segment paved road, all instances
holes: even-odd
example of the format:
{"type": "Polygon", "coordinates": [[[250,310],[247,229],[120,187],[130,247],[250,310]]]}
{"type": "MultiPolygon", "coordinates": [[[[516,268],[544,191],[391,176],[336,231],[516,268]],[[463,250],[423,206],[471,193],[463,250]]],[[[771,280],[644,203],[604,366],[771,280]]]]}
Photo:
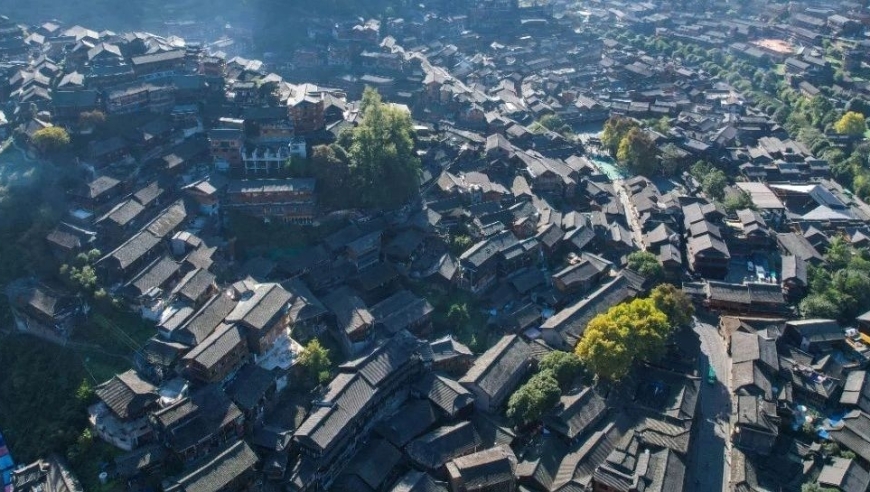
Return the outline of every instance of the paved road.
{"type": "Polygon", "coordinates": [[[642,250],[646,249],[643,240],[643,235],[642,228],[636,216],[636,211],[634,206],[629,199],[629,193],[624,185],[624,181],[620,179],[613,181],[613,185],[622,204],[625,210],[625,215],[634,240],[636,244],[636,246],[642,250]]]}
{"type": "Polygon", "coordinates": [[[696,320],[694,330],[699,336],[701,345],[700,368],[702,378],[699,410],[701,415],[696,415],[697,427],[693,445],[693,451],[689,457],[687,490],[708,491],[727,491],[730,474],[730,449],[729,444],[731,404],[730,391],[728,387],[730,379],[730,359],[727,354],[724,342],[719,335],[715,326],[716,320],[696,320]],[[708,368],[711,364],[716,373],[717,380],[714,385],[707,382],[708,368]]]}

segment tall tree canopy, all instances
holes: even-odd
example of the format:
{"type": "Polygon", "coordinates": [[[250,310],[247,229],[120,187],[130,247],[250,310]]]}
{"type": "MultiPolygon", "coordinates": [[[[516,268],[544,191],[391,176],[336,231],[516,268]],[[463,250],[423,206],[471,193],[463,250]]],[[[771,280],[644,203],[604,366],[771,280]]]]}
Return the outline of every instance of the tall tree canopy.
{"type": "Polygon", "coordinates": [[[670,331],[667,315],[657,308],[652,299],[636,299],[628,303],[619,304],[592,319],[587,326],[582,338],[574,350],[585,365],[603,379],[610,380],[619,380],[627,374],[635,360],[655,358],[661,354],[670,331]]]}
{"type": "Polygon", "coordinates": [[[51,126],[36,131],[31,139],[34,146],[44,153],[56,153],[64,150],[69,146],[71,141],[70,136],[64,128],[56,126],[51,126]]]}
{"type": "Polygon", "coordinates": [[[654,254],[646,251],[637,251],[632,253],[628,257],[628,268],[635,271],[648,278],[654,280],[660,280],[664,274],[663,268],[654,254]]]}
{"type": "Polygon", "coordinates": [[[539,364],[540,371],[550,371],[559,383],[560,387],[565,388],[582,372],[582,363],[576,354],[557,350],[546,355],[539,364]]]}
{"type": "Polygon", "coordinates": [[[354,207],[373,207],[390,208],[402,205],[417,193],[419,188],[420,161],[415,155],[413,136],[413,125],[408,113],[384,103],[375,89],[367,88],[361,102],[363,119],[359,126],[341,134],[337,142],[331,145],[314,147],[311,159],[311,166],[295,165],[294,169],[313,169],[313,174],[317,178],[322,202],[329,207],[341,208],[354,207]]]}
{"type": "Polygon", "coordinates": [[[864,115],[860,113],[852,111],[848,111],[833,125],[836,132],[844,135],[855,136],[861,136],[866,132],[867,128],[864,115]]]}
{"type": "Polygon", "coordinates": [[[819,317],[839,319],[844,322],[850,322],[858,315],[865,311],[870,303],[870,252],[862,248],[855,248],[842,237],[836,237],[832,241],[825,255],[826,265],[821,267],[810,266],[808,270],[809,294],[800,304],[800,313],[806,317],[819,317]]]}
{"type": "Polygon", "coordinates": [[[654,288],[650,294],[650,298],[658,309],[664,313],[672,326],[685,326],[691,324],[694,313],[694,307],[691,301],[686,294],[672,284],[663,284],[654,288]]]}
{"type": "Polygon", "coordinates": [[[601,138],[601,143],[609,152],[612,156],[616,157],[619,149],[620,144],[629,131],[638,127],[637,123],[628,118],[617,116],[613,116],[606,121],[603,130],[601,138]]]}
{"type": "Polygon", "coordinates": [[[353,130],[350,146],[348,152],[361,197],[362,205],[373,207],[388,207],[400,205],[413,196],[419,189],[420,163],[414,152],[413,125],[408,114],[397,108],[384,104],[376,90],[367,87],[363,96],[361,106],[363,117],[362,123],[353,130]]]}
{"type": "Polygon", "coordinates": [[[651,176],[659,171],[657,163],[657,147],[651,138],[643,131],[639,127],[634,127],[623,137],[619,144],[617,155],[617,159],[620,165],[637,174],[642,175],[651,176]]]}
{"type": "Polygon", "coordinates": [[[531,422],[539,419],[543,414],[557,403],[561,395],[560,385],[551,371],[545,370],[539,372],[530,378],[528,382],[523,385],[512,394],[508,401],[507,416],[520,424],[531,422]]]}
{"type": "Polygon", "coordinates": [[[325,383],[329,381],[330,375],[331,362],[329,356],[329,350],[324,347],[317,339],[312,339],[302,350],[299,357],[298,364],[302,369],[309,384],[325,383]]]}

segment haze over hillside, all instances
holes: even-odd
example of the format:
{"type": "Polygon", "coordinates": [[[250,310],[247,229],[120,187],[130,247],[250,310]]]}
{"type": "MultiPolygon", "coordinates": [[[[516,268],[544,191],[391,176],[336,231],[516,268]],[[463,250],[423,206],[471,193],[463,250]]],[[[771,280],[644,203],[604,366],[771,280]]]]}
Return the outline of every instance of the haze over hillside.
{"type": "Polygon", "coordinates": [[[172,34],[184,36],[184,30],[178,26],[190,21],[218,26],[228,23],[250,29],[257,35],[257,44],[262,47],[278,38],[291,38],[303,31],[292,28],[293,24],[313,16],[379,16],[399,9],[405,2],[401,0],[374,0],[362,2],[351,0],[327,0],[323,1],[303,0],[175,0],[167,2],[152,0],[129,2],[118,0],[95,0],[86,2],[82,0],[35,0],[26,2],[6,2],[0,12],[19,22],[34,24],[45,22],[47,13],[65,25],[78,24],[99,30],[113,30],[119,32],[133,30],[148,31],[163,35],[172,34]]]}

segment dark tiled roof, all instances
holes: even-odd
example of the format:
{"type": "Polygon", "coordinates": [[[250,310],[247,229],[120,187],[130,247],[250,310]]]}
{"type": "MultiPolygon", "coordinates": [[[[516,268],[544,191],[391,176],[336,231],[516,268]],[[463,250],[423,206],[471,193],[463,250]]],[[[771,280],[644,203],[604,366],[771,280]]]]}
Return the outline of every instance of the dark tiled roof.
{"type": "Polygon", "coordinates": [[[791,255],[782,256],[781,280],[796,280],[807,286],[807,262],[802,257],[791,255]]]}
{"type": "Polygon", "coordinates": [[[475,385],[491,397],[500,393],[505,385],[509,382],[518,371],[525,371],[531,356],[528,344],[516,335],[510,335],[504,337],[497,343],[478,358],[466,374],[460,379],[460,383],[467,385],[475,385]]]}
{"type": "Polygon", "coordinates": [[[413,323],[431,314],[434,309],[427,300],[416,296],[408,290],[402,290],[375,305],[370,310],[371,314],[376,322],[385,326],[390,333],[396,333],[407,328],[413,323]]]}
{"type": "Polygon", "coordinates": [[[302,323],[321,316],[325,314],[326,310],[320,301],[315,297],[304,283],[301,280],[295,279],[287,283],[287,287],[288,291],[291,295],[289,314],[291,324],[302,323]]]}
{"type": "Polygon", "coordinates": [[[138,474],[142,470],[162,462],[165,457],[166,452],[164,447],[159,444],[150,444],[115,458],[116,472],[123,477],[128,478],[138,474]]]}
{"type": "Polygon", "coordinates": [[[809,242],[804,236],[791,232],[787,233],[777,233],[777,241],[784,251],[790,255],[798,256],[809,262],[820,263],[823,261],[823,257],[809,242]]]}
{"type": "Polygon", "coordinates": [[[101,217],[97,219],[96,223],[99,224],[106,222],[111,222],[121,227],[125,226],[138,217],[144,210],[144,208],[141,204],[134,200],[126,200],[113,207],[111,210],[101,217]]]}
{"type": "Polygon", "coordinates": [[[153,414],[154,420],[162,430],[170,448],[177,452],[181,452],[198,443],[209,438],[242,416],[241,412],[238,408],[226,395],[219,385],[209,385],[195,392],[191,396],[158,411],[153,414]]]}
{"type": "Polygon", "coordinates": [[[120,268],[125,269],[132,264],[152,251],[160,242],[160,238],[147,231],[141,231],[132,237],[116,249],[99,261],[103,261],[107,258],[113,258],[117,261],[120,268]]]}
{"type": "Polygon", "coordinates": [[[750,297],[748,288],[744,285],[740,284],[736,284],[714,281],[708,281],[709,298],[712,300],[724,301],[745,304],[750,304],[750,297]]]}
{"type": "Polygon", "coordinates": [[[358,331],[369,328],[373,323],[374,319],[364,302],[347,287],[343,287],[330,293],[323,298],[323,302],[336,318],[338,328],[348,334],[352,334],[358,331]]]}
{"type": "Polygon", "coordinates": [[[625,433],[624,426],[611,422],[599,424],[599,428],[587,439],[573,447],[562,461],[554,479],[552,489],[557,490],[575,480],[579,483],[588,482],[597,466],[604,461],[625,433]]]}
{"type": "Polygon", "coordinates": [[[555,330],[565,339],[567,344],[573,347],[582,335],[589,321],[597,315],[604,312],[612,306],[629,299],[637,293],[630,280],[623,272],[617,277],[584,298],[558,312],[553,316],[547,319],[542,325],[542,330],[550,329],[555,330]]]}
{"type": "Polygon", "coordinates": [[[430,475],[420,471],[412,470],[399,479],[389,492],[448,492],[446,484],[434,480],[430,475]]]}
{"type": "Polygon", "coordinates": [[[866,412],[870,410],[870,378],[867,378],[867,371],[850,371],[846,380],[840,400],[841,405],[847,405],[856,406],[866,412]]]}
{"type": "Polygon", "coordinates": [[[333,379],[328,388],[325,396],[316,405],[308,417],[297,430],[295,434],[295,439],[304,445],[322,451],[326,451],[338,441],[342,434],[343,429],[353,424],[360,416],[363,410],[368,406],[375,396],[375,389],[362,377],[358,374],[341,373],[333,379]]]}
{"type": "Polygon", "coordinates": [[[514,474],[516,466],[516,458],[509,447],[495,447],[457,458],[447,464],[449,475],[458,475],[463,483],[465,490],[482,490],[498,486],[505,487],[516,482],[514,474]]]}
{"type": "Polygon", "coordinates": [[[236,301],[227,296],[222,294],[218,294],[212,298],[177,331],[178,333],[173,333],[172,338],[180,342],[192,345],[197,345],[214,331],[232,311],[236,305],[236,301]]]}
{"type": "Polygon", "coordinates": [[[846,415],[842,420],[834,425],[829,431],[830,437],[841,445],[851,450],[865,460],[870,461],[870,415],[858,410],[855,410],[846,415]]]}
{"type": "Polygon", "coordinates": [[[338,490],[359,491],[364,490],[354,481],[361,480],[365,487],[371,490],[379,490],[401,459],[403,454],[385,439],[373,439],[360,448],[358,452],[348,464],[344,471],[344,476],[339,477],[334,488],[338,490]],[[352,487],[342,486],[348,476],[353,478],[348,484],[352,487]]]}
{"type": "Polygon", "coordinates": [[[449,416],[454,416],[461,410],[473,404],[474,398],[472,394],[460,384],[453,380],[439,375],[429,374],[421,381],[414,386],[417,391],[449,416]]]}
{"type": "Polygon", "coordinates": [[[402,259],[408,258],[419,246],[422,242],[424,238],[422,233],[413,229],[409,229],[401,233],[387,244],[383,251],[388,255],[402,259]]]}
{"type": "Polygon", "coordinates": [[[88,192],[87,196],[90,198],[96,198],[119,185],[120,181],[107,176],[101,176],[88,184],[88,192]]]}
{"type": "Polygon", "coordinates": [[[114,377],[98,386],[95,390],[95,394],[121,419],[136,418],[143,416],[149,409],[156,405],[158,396],[156,387],[144,380],[133,370],[129,370],[114,377]]]}
{"type": "Polygon", "coordinates": [[[147,363],[164,367],[170,367],[174,365],[188,349],[185,345],[164,341],[156,337],[152,337],[142,348],[142,356],[147,363]]]}
{"type": "Polygon", "coordinates": [[[55,228],[47,235],[46,239],[50,242],[56,245],[69,250],[77,249],[81,247],[81,240],[77,235],[64,231],[59,228],[55,228]]]}
{"type": "Polygon", "coordinates": [[[606,401],[592,388],[584,388],[583,390],[562,396],[559,404],[554,412],[545,419],[545,426],[571,440],[576,438],[586,431],[603,417],[607,409],[606,401]]]}
{"type": "Polygon", "coordinates": [[[216,276],[207,270],[201,268],[197,268],[184,276],[179,282],[174,291],[190,301],[196,301],[216,282],[216,276]]]}
{"type": "Polygon", "coordinates": [[[870,471],[853,459],[849,459],[838,457],[833,457],[831,462],[825,465],[818,478],[817,482],[824,487],[833,487],[844,492],[863,492],[867,490],[870,485],[870,471]]]}
{"type": "Polygon", "coordinates": [[[472,357],[473,355],[469,348],[456,340],[451,335],[447,335],[441,338],[432,341],[429,343],[433,359],[435,362],[460,356],[472,357]]]}
{"type": "Polygon", "coordinates": [[[391,417],[386,419],[377,425],[375,430],[392,444],[400,448],[432,427],[439,420],[435,410],[428,400],[421,400],[415,399],[406,403],[391,417]]]}
{"type": "Polygon", "coordinates": [[[171,258],[167,256],[163,256],[152,263],[140,272],[129,282],[128,286],[133,291],[136,296],[140,296],[144,295],[153,289],[161,287],[180,270],[180,265],[171,258]]]}
{"type": "Polygon", "coordinates": [[[765,338],[755,333],[749,333],[741,331],[737,331],[731,335],[731,345],[732,363],[738,363],[747,361],[758,362],[767,365],[771,370],[776,371],[779,369],[775,340],[765,338]]]}
{"type": "Polygon", "coordinates": [[[516,472],[521,481],[527,481],[531,482],[543,490],[550,490],[561,462],[568,452],[568,446],[558,437],[553,434],[542,437],[542,442],[537,443],[524,454],[524,461],[519,463],[516,472]]]}
{"type": "Polygon", "coordinates": [[[372,350],[369,354],[343,364],[340,368],[345,371],[354,371],[361,375],[366,381],[374,387],[378,387],[409,364],[419,353],[422,342],[418,339],[405,331],[401,331],[382,344],[372,350]]]}
{"type": "Polygon", "coordinates": [[[171,232],[177,229],[187,218],[188,212],[184,202],[180,199],[165,209],[147,226],[147,230],[156,236],[162,238],[166,236],[171,232]]]}
{"type": "Polygon", "coordinates": [[[601,273],[597,265],[589,261],[584,260],[569,266],[553,274],[552,278],[565,284],[567,288],[571,288],[584,282],[588,282],[601,273]]]}
{"type": "Polygon", "coordinates": [[[211,455],[197,468],[182,476],[171,478],[164,481],[162,489],[166,492],[216,492],[224,490],[243,474],[253,469],[258,461],[258,457],[245,441],[238,441],[211,455]]]}
{"type": "Polygon", "coordinates": [[[245,342],[241,331],[237,325],[224,324],[220,326],[212,333],[198,344],[195,348],[185,355],[184,359],[193,361],[207,369],[211,368],[222,360],[228,354],[245,342]]]}
{"type": "Polygon", "coordinates": [[[807,320],[797,320],[786,322],[786,329],[794,329],[799,335],[810,343],[826,343],[845,340],[845,332],[835,320],[825,319],[811,319],[807,320]]]}
{"type": "Polygon", "coordinates": [[[481,446],[482,442],[471,422],[467,422],[441,427],[411,442],[407,447],[406,452],[413,462],[419,466],[431,470],[438,469],[451,459],[469,454],[477,450],[481,446]]]}
{"type": "Polygon", "coordinates": [[[142,205],[147,206],[160,197],[164,192],[163,188],[161,188],[157,182],[153,182],[132,195],[136,201],[142,205]]]}
{"type": "Polygon", "coordinates": [[[226,387],[227,394],[242,410],[247,411],[253,410],[275,382],[275,374],[253,363],[249,363],[240,369],[235,377],[226,387]]]}
{"type": "Polygon", "coordinates": [[[274,283],[258,284],[252,297],[241,300],[227,317],[227,322],[239,322],[250,328],[257,330],[262,330],[266,328],[289,307],[289,302],[293,296],[279,285],[274,283]]]}

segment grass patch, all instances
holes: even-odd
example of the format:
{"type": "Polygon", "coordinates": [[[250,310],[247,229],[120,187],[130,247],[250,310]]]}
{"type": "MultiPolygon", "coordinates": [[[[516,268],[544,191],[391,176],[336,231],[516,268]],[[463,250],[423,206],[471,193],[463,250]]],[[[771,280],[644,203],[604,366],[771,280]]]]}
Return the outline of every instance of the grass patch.
{"type": "Polygon", "coordinates": [[[125,484],[121,481],[110,481],[104,485],[99,482],[99,474],[104,470],[106,465],[113,462],[115,458],[124,452],[102,441],[98,438],[94,438],[87,451],[71,464],[77,477],[81,483],[84,491],[105,492],[120,492],[125,490],[125,484]]]}

